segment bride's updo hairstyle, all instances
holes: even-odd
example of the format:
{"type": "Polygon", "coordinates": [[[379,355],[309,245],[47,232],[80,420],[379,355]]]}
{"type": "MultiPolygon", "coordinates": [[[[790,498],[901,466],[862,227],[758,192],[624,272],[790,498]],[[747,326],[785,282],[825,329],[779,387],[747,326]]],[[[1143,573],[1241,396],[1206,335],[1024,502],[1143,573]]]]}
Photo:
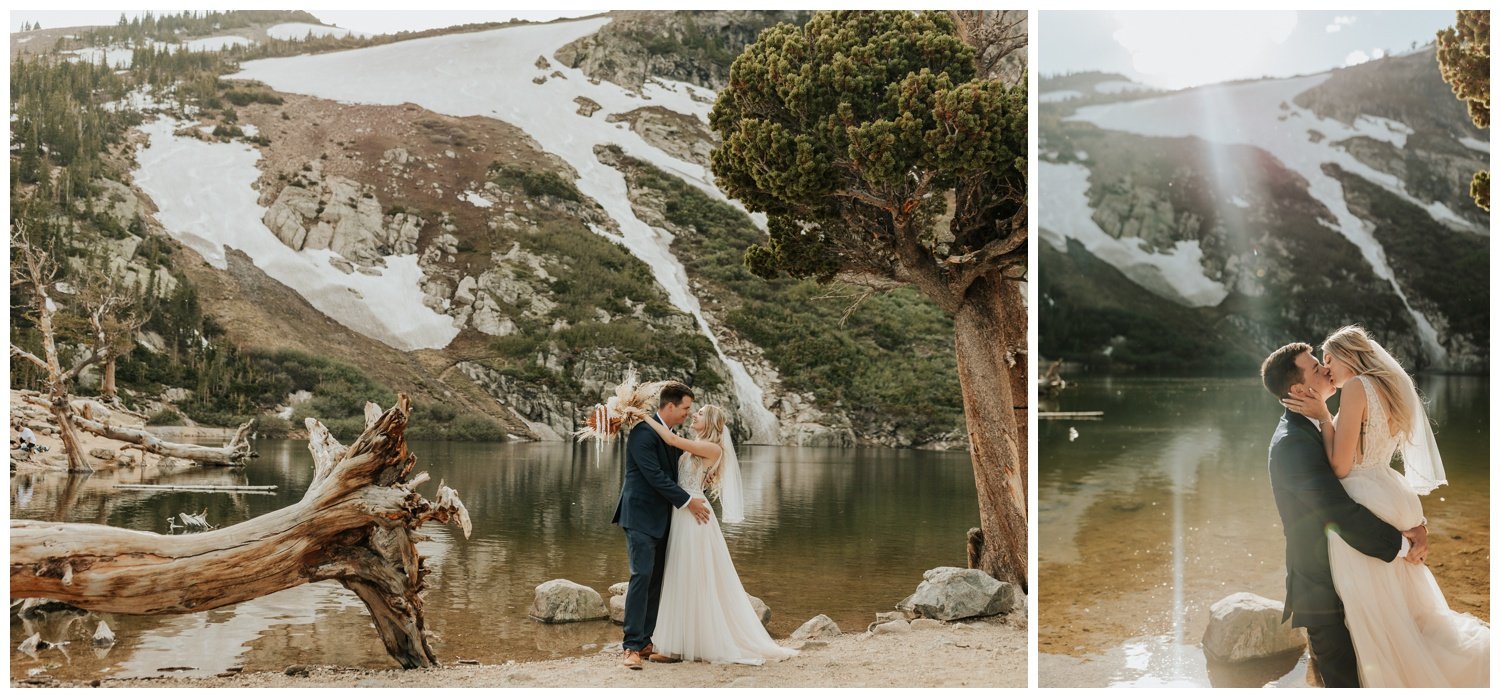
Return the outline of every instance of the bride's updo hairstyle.
{"type": "MultiPolygon", "coordinates": [[[[699,409],[704,419],[703,431],[694,430],[698,439],[716,444],[722,444],[721,438],[726,426],[726,416],[723,410],[715,405],[706,405],[699,409]]],[[[723,460],[723,454],[705,475],[705,480],[703,484],[705,491],[716,492],[723,460]]],[[[701,460],[696,454],[694,458],[701,460]]]]}
{"type": "Polygon", "coordinates": [[[1401,382],[1412,380],[1392,357],[1388,363],[1381,359],[1381,355],[1389,356],[1378,343],[1371,339],[1364,329],[1357,325],[1349,325],[1341,328],[1329,335],[1322,344],[1324,355],[1344,363],[1357,375],[1363,375],[1372,379],[1377,397],[1387,413],[1391,433],[1398,438],[1407,439],[1411,436],[1414,406],[1400,397],[1406,393],[1401,382]]]}

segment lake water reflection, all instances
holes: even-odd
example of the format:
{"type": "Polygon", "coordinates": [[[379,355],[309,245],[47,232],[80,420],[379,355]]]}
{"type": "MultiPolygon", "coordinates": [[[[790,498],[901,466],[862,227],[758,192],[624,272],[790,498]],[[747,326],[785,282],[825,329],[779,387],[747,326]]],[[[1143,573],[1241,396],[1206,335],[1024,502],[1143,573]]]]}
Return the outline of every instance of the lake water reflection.
{"type": "MultiPolygon", "coordinates": [[[[1279,601],[1284,598],[1284,542],[1267,475],[1267,447],[1281,410],[1255,379],[1082,377],[1050,410],[1105,412],[1101,420],[1043,420],[1039,429],[1038,513],[1040,682],[1042,686],[1163,685],[1259,685],[1280,679],[1281,685],[1301,680],[1295,656],[1273,665],[1230,670],[1207,666],[1199,646],[1212,603],[1233,592],[1248,591],[1279,601]]],[[[1422,500],[1430,525],[1433,571],[1453,608],[1489,618],[1489,395],[1486,377],[1424,376],[1417,383],[1428,401],[1450,483],[1422,500]]]]}
{"type": "MultiPolygon", "coordinates": [[[[965,532],[979,520],[968,454],[884,449],[836,449],[740,446],[748,513],[743,523],[723,526],[744,587],[772,607],[772,636],[783,637],[811,616],[824,612],[846,629],[861,628],[914,590],[927,568],[965,563],[965,532]]],[[[434,524],[422,530],[433,538],[419,547],[430,558],[426,600],[428,624],[439,636],[434,649],[445,664],[469,658],[487,663],[587,654],[620,639],[620,628],[606,621],[546,626],[525,618],[536,584],[564,577],[607,594],[607,587],[629,577],[622,532],[610,523],[619,490],[622,452],[567,444],[412,443],[418,466],[457,489],[473,517],[473,538],[434,524]]],[[[194,667],[173,675],[210,675],[235,665],[250,670],[278,670],[299,663],[392,667],[357,597],[332,581],[297,587],[225,609],[184,616],[134,617],[103,614],[120,641],[108,652],[93,651],[86,643],[101,616],[93,615],[73,623],[74,644],[32,658],[15,650],[29,633],[19,622],[11,622],[12,678],[21,678],[39,667],[56,678],[157,675],[166,667],[194,667]]],[[[223,527],[288,505],[301,498],[313,470],[305,441],[262,441],[257,444],[261,457],[242,471],[196,469],[146,480],[151,482],[279,485],[274,495],[121,491],[111,485],[139,479],[134,473],[79,478],[58,474],[13,476],[11,517],[79,521],[165,532],[170,515],[207,510],[207,521],[223,527]]]]}

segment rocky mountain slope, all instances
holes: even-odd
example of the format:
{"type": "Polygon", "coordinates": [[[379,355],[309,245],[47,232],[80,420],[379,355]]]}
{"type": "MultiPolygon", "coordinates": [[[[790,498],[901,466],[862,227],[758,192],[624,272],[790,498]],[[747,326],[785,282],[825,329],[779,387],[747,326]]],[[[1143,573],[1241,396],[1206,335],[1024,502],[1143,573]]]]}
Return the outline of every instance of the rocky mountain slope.
{"type": "MultiPolygon", "coordinates": [[[[140,89],[123,101],[141,110],[142,122],[118,151],[129,173],[110,187],[116,199],[128,192],[141,223],[131,239],[171,241],[162,277],[187,284],[226,342],[250,352],[300,352],[353,367],[383,388],[442,404],[441,414],[483,415],[516,439],[567,439],[591,404],[630,372],[646,380],[677,378],[691,382],[702,400],[730,407],[737,436],[762,443],[948,445],[963,428],[947,318],[917,294],[881,294],[842,317],[860,290],[758,280],[745,272],[739,256],[762,232],[755,221],[715,189],[705,161],[713,142],[705,117],[733,55],[766,26],[802,15],[758,12],[649,12],[436,35],[342,51],[241,62],[211,86],[214,106],[174,99],[166,89],[140,89]]],[[[269,404],[243,407],[292,414],[290,394],[269,404]]],[[[260,38],[268,28],[251,26],[237,33],[260,38]]]]}
{"type": "Polygon", "coordinates": [[[1252,367],[1266,352],[1288,340],[1316,341],[1342,324],[1361,323],[1411,367],[1461,371],[1488,370],[1488,215],[1467,199],[1468,176],[1488,163],[1488,134],[1475,128],[1439,76],[1431,47],[1407,54],[1312,76],[1248,81],[1163,93],[1112,75],[1093,73],[1042,79],[1040,114],[1040,273],[1042,354],[1128,368],[1252,367]]]}

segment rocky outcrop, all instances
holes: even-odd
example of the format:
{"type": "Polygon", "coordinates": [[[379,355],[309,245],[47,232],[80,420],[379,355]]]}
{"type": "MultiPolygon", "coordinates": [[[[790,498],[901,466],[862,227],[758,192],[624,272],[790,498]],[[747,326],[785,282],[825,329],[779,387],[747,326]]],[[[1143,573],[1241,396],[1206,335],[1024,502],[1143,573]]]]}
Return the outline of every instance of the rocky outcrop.
{"type": "Polygon", "coordinates": [[[1202,642],[1205,653],[1212,659],[1223,662],[1239,662],[1278,655],[1305,647],[1307,643],[1305,631],[1282,621],[1284,604],[1251,593],[1241,592],[1225,597],[1212,605],[1209,623],[1202,642]]]}
{"type": "Polygon", "coordinates": [[[383,267],[385,256],[416,254],[419,234],[424,223],[420,217],[402,211],[384,212],[373,188],[342,176],[323,175],[321,162],[314,160],[280,190],[267,208],[263,221],[278,239],[294,250],[327,249],[339,255],[353,267],[383,267]]]}
{"type": "Polygon", "coordinates": [[[645,141],[671,155],[685,161],[708,167],[710,155],[716,143],[716,138],[711,130],[697,117],[680,113],[660,107],[643,107],[619,114],[611,114],[605,118],[610,122],[624,122],[645,141]]]}
{"type": "Polygon", "coordinates": [[[924,572],[924,580],[913,595],[898,604],[897,608],[922,617],[945,621],[967,618],[999,615],[1010,611],[1015,607],[1016,593],[1011,584],[996,580],[980,570],[951,567],[940,567],[924,572]]]}
{"type": "Polygon", "coordinates": [[[536,587],[534,601],[527,615],[533,619],[546,623],[565,623],[604,619],[609,615],[601,596],[597,591],[564,579],[555,579],[544,583],[536,587]]]}
{"type": "Polygon", "coordinates": [[[590,117],[603,107],[599,103],[587,97],[580,96],[573,99],[578,105],[577,113],[582,116],[586,117],[590,117]]]}
{"type": "Polygon", "coordinates": [[[577,40],[558,49],[553,56],[560,63],[581,70],[592,78],[605,80],[639,90],[651,77],[662,77],[718,90],[727,82],[730,63],[765,28],[781,22],[803,23],[810,16],[807,12],[734,10],[692,12],[656,11],[612,12],[613,21],[594,34],[577,40]]]}

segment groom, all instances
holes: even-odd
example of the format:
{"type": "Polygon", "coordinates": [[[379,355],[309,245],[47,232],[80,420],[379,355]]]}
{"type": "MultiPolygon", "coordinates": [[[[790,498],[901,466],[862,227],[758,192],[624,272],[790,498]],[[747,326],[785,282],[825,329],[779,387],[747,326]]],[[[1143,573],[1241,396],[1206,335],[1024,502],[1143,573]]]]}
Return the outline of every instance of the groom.
{"type": "MultiPolygon", "coordinates": [[[[613,521],[625,530],[631,577],[626,595],[624,619],[624,666],[633,670],[641,669],[643,656],[653,661],[670,662],[678,660],[655,653],[651,639],[656,623],[660,603],[667,542],[673,509],[686,507],[700,524],[706,523],[712,514],[705,499],[691,496],[677,484],[677,461],[683,452],[666,444],[650,426],[642,422],[634,426],[628,436],[623,486],[613,521]]],[[[652,417],[671,429],[679,426],[691,411],[694,398],[691,389],[681,383],[669,382],[661,389],[658,412],[652,417]]]]}
{"type": "MultiPolygon", "coordinates": [[[[1325,427],[1287,408],[1271,440],[1269,462],[1271,485],[1286,539],[1286,601],[1283,622],[1291,616],[1293,627],[1306,627],[1312,655],[1326,687],[1359,687],[1356,655],[1344,620],[1343,605],[1335,590],[1330,569],[1326,531],[1335,531],[1358,552],[1389,562],[1401,555],[1413,563],[1427,556],[1426,526],[1400,532],[1351,499],[1329,465],[1320,430],[1325,427]]],[[[1329,369],[1314,358],[1311,345],[1293,342],[1275,351],[1262,363],[1261,374],[1265,388],[1280,400],[1289,396],[1294,390],[1326,400],[1336,392],[1329,369]]]]}

